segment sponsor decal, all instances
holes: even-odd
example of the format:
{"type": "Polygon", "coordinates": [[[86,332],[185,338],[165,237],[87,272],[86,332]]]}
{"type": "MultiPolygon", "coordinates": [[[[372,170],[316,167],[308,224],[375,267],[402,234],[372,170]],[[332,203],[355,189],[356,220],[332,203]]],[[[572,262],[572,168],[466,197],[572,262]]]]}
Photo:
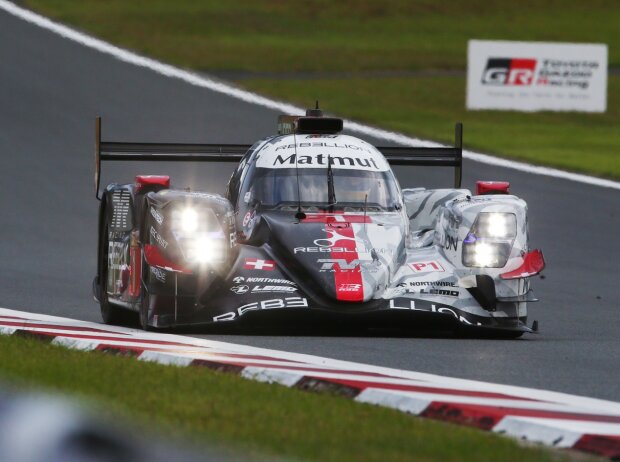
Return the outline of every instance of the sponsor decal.
{"type": "Polygon", "coordinates": [[[435,261],[423,261],[419,262],[413,263],[408,264],[412,271],[416,273],[437,272],[445,272],[445,270],[439,262],[435,261]]]}
{"type": "MultiPolygon", "coordinates": [[[[372,151],[365,147],[353,144],[332,142],[300,142],[302,143],[284,145],[276,147],[275,151],[284,150],[294,150],[298,148],[323,148],[342,149],[366,152],[368,153],[372,153],[372,151]]],[[[322,160],[326,157],[324,155],[320,155],[322,160]]],[[[324,163],[319,165],[325,165],[324,163]]]]}
{"type": "Polygon", "coordinates": [[[128,247],[127,243],[110,241],[108,243],[108,266],[110,270],[125,270],[127,267],[126,258],[128,247]]]}
{"type": "Polygon", "coordinates": [[[323,265],[321,267],[319,270],[321,272],[336,272],[334,271],[344,272],[351,271],[360,272],[360,266],[362,261],[358,259],[354,259],[349,261],[343,258],[336,259],[322,259],[316,260],[323,265]]]}
{"type": "Polygon", "coordinates": [[[164,219],[160,212],[155,209],[156,208],[151,207],[150,209],[150,213],[157,223],[160,225],[163,223],[164,219]]]}
{"type": "Polygon", "coordinates": [[[446,250],[450,250],[457,251],[459,239],[455,237],[446,234],[440,233],[439,236],[439,242],[440,246],[444,248],[446,250]]]}
{"type": "Polygon", "coordinates": [[[245,293],[251,292],[252,294],[269,293],[289,293],[296,292],[297,288],[292,286],[284,285],[257,285],[253,287],[250,292],[250,288],[248,285],[237,285],[230,288],[232,292],[238,295],[247,294],[245,293]]]}
{"type": "Polygon", "coordinates": [[[370,144],[344,143],[336,141],[318,141],[284,144],[268,146],[258,154],[256,166],[262,168],[326,168],[331,157],[331,166],[335,169],[343,169],[377,171],[389,171],[389,165],[381,155],[370,144]]]}
{"type": "Polygon", "coordinates": [[[423,281],[409,281],[411,282],[400,283],[395,287],[404,288],[406,293],[413,293],[423,295],[436,295],[454,297],[459,297],[460,293],[459,290],[454,290],[457,286],[455,282],[441,281],[435,281],[431,282],[423,281]]]}
{"type": "Polygon", "coordinates": [[[152,238],[156,241],[158,245],[164,249],[166,249],[168,245],[168,242],[151,226],[150,230],[150,234],[152,238]]]}
{"type": "Polygon", "coordinates": [[[334,252],[341,253],[364,254],[370,254],[373,250],[379,254],[390,254],[393,252],[388,249],[381,249],[353,248],[351,249],[343,247],[297,247],[293,249],[294,253],[329,253],[334,252]]]}
{"type": "Polygon", "coordinates": [[[166,272],[163,270],[157,267],[153,266],[149,266],[150,271],[156,279],[157,280],[162,283],[166,283],[166,272]]]}
{"type": "Polygon", "coordinates": [[[253,216],[253,213],[249,211],[245,214],[242,224],[243,227],[247,227],[251,220],[253,216]]]}
{"type": "Polygon", "coordinates": [[[343,283],[337,288],[338,292],[356,292],[361,291],[363,287],[362,284],[348,283],[343,283]]]}
{"type": "Polygon", "coordinates": [[[436,295],[454,297],[458,297],[459,295],[459,291],[454,290],[438,289],[431,288],[429,289],[421,289],[418,293],[422,295],[436,295]]]}
{"type": "Polygon", "coordinates": [[[273,284],[279,284],[296,285],[296,283],[292,281],[284,279],[276,278],[251,277],[246,278],[241,276],[238,276],[232,279],[235,284],[240,284],[243,282],[250,283],[273,284]]]}
{"type": "Polygon", "coordinates": [[[369,249],[364,246],[360,248],[358,240],[354,237],[354,233],[349,227],[350,223],[342,223],[343,228],[332,228],[328,227],[323,229],[327,234],[327,238],[322,238],[314,239],[313,242],[316,247],[297,247],[293,249],[294,253],[326,253],[357,254],[369,254],[374,251],[381,254],[391,254],[391,250],[383,248],[377,248],[369,249]]]}
{"type": "Polygon", "coordinates": [[[112,218],[110,224],[110,229],[117,231],[128,231],[132,227],[131,218],[131,197],[129,191],[123,190],[115,190],[112,195],[112,201],[113,205],[112,210],[112,218]]]}
{"type": "Polygon", "coordinates": [[[377,164],[376,160],[370,157],[352,156],[338,156],[330,155],[329,157],[323,154],[311,155],[301,155],[292,154],[288,155],[276,155],[271,167],[280,167],[284,166],[294,168],[296,164],[301,167],[327,166],[328,158],[331,159],[331,164],[334,168],[351,167],[357,167],[361,169],[365,169],[377,171],[381,170],[377,164]]]}
{"type": "Polygon", "coordinates": [[[285,284],[292,285],[296,285],[296,283],[295,282],[284,279],[265,278],[252,277],[248,278],[247,277],[247,282],[258,283],[285,284]]]}
{"type": "Polygon", "coordinates": [[[252,288],[252,293],[258,293],[281,292],[286,292],[288,293],[297,291],[297,288],[292,286],[278,285],[259,285],[252,288]]]}
{"type": "Polygon", "coordinates": [[[245,260],[244,269],[266,270],[270,271],[274,270],[276,266],[275,261],[269,260],[265,260],[253,258],[246,258],[245,260]]]}
{"type": "Polygon", "coordinates": [[[600,67],[599,62],[592,60],[545,59],[519,58],[489,58],[482,76],[482,85],[505,86],[529,86],[552,87],[575,87],[586,91],[590,85],[594,72],[600,67]]]}
{"type": "Polygon", "coordinates": [[[510,85],[531,85],[534,80],[534,75],[537,62],[535,59],[527,58],[489,58],[482,77],[482,84],[487,85],[497,85],[501,86],[510,85]]]}
{"type": "Polygon", "coordinates": [[[458,287],[456,282],[448,281],[405,281],[407,282],[402,282],[396,285],[396,287],[418,287],[424,286],[447,287],[458,287]]]}
{"type": "Polygon", "coordinates": [[[231,291],[236,294],[244,294],[248,292],[249,290],[249,286],[245,285],[238,285],[230,288],[231,291]]]}
{"type": "MultiPolygon", "coordinates": [[[[437,313],[451,315],[460,322],[465,324],[472,325],[472,323],[456,310],[450,307],[433,304],[429,304],[428,302],[424,302],[404,299],[393,299],[389,301],[389,309],[409,310],[413,311],[437,313]]],[[[476,325],[482,325],[478,321],[476,325]]]]}
{"type": "Polygon", "coordinates": [[[241,316],[249,311],[291,308],[308,308],[308,302],[306,298],[298,297],[287,297],[285,298],[273,299],[250,303],[239,307],[236,311],[232,311],[213,317],[213,322],[231,321],[241,316]]]}

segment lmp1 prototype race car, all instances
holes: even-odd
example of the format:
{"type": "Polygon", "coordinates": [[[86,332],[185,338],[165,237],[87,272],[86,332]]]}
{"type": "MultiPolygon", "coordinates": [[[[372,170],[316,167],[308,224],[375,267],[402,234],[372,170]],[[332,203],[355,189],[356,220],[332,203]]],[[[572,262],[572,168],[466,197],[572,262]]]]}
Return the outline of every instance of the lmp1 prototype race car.
{"type": "Polygon", "coordinates": [[[137,311],[142,328],[147,329],[193,324],[231,324],[268,326],[276,322],[361,323],[373,327],[447,328],[456,332],[482,332],[510,338],[537,330],[537,323],[527,327],[527,303],[533,301],[529,278],[545,268],[541,251],[529,249],[526,202],[509,193],[507,182],[478,182],[476,194],[461,188],[462,125],[456,124],[456,146],[435,148],[375,147],[360,139],[342,134],[343,121],[313,109],[304,116],[279,116],[278,134],[249,145],[125,143],[101,141],[101,119],[96,124],[96,195],[100,202],[97,274],[92,285],[105,323],[119,323],[125,310],[137,311]],[[169,176],[138,175],[132,184],[110,184],[100,193],[101,161],[141,161],[238,161],[225,195],[171,188],[169,176]],[[456,180],[453,188],[428,190],[424,188],[401,189],[390,165],[453,166],[456,180]]]}

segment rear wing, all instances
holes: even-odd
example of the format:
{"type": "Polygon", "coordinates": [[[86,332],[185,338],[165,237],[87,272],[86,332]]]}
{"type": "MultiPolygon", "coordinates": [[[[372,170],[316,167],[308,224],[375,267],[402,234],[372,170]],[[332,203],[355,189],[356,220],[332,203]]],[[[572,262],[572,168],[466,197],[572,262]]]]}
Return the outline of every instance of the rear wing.
{"type": "MultiPolygon", "coordinates": [[[[239,162],[247,151],[252,147],[248,144],[216,144],[172,143],[135,143],[102,141],[101,118],[97,116],[95,128],[95,188],[96,198],[100,200],[100,187],[101,165],[103,161],[169,161],[204,162],[239,162]]],[[[376,147],[392,165],[428,166],[436,166],[455,167],[454,184],[457,189],[461,186],[462,168],[462,123],[457,123],[455,129],[455,147],[376,147]]]]}
{"type": "Polygon", "coordinates": [[[391,165],[420,166],[454,167],[454,188],[460,188],[462,180],[462,145],[463,127],[462,123],[455,123],[455,145],[452,147],[377,147],[391,165]]]}
{"type": "Polygon", "coordinates": [[[238,144],[204,144],[172,143],[137,143],[101,141],[101,117],[97,117],[95,128],[95,188],[96,198],[100,200],[100,187],[101,165],[102,161],[174,161],[207,162],[239,162],[245,153],[250,149],[252,145],[238,144]]]}

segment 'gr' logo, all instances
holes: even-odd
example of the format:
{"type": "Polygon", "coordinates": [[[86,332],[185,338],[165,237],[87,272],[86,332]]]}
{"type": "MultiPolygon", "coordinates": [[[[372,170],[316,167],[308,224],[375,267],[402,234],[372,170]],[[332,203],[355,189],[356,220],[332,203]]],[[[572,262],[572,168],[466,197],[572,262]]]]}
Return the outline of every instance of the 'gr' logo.
{"type": "Polygon", "coordinates": [[[536,65],[536,59],[492,58],[489,58],[484,72],[482,78],[482,84],[487,85],[505,86],[509,85],[514,86],[522,86],[531,85],[533,81],[536,65]]]}

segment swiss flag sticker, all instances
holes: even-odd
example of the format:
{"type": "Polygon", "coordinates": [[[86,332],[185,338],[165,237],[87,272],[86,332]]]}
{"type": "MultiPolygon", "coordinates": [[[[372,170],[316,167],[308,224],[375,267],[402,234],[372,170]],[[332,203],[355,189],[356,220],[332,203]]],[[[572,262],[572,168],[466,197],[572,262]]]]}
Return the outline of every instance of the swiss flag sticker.
{"type": "Polygon", "coordinates": [[[253,258],[246,258],[245,260],[244,269],[268,270],[270,271],[275,269],[275,261],[269,260],[265,260],[253,258]]]}
{"type": "Polygon", "coordinates": [[[439,272],[445,272],[445,270],[439,262],[435,261],[420,261],[422,262],[410,263],[409,266],[415,274],[416,273],[439,272]]]}

